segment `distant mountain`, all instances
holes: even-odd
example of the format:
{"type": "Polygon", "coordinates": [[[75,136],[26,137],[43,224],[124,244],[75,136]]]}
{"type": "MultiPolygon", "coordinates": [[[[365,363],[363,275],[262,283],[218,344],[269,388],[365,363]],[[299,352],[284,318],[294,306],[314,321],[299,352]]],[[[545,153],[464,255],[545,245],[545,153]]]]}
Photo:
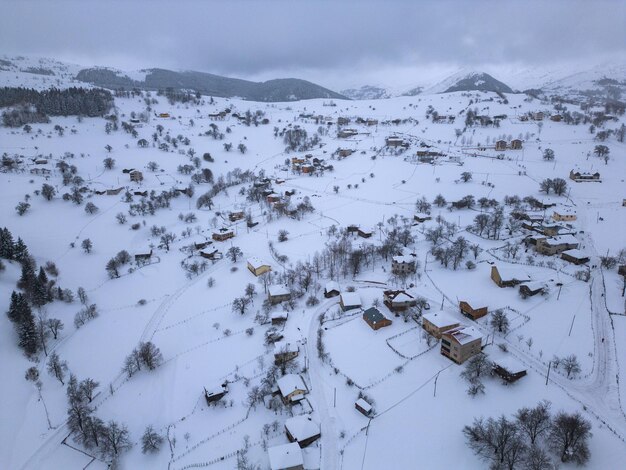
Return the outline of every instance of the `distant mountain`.
{"type": "Polygon", "coordinates": [[[418,95],[422,93],[424,89],[424,87],[420,86],[413,88],[401,94],[403,95],[400,96],[414,96],[418,95]]]}
{"type": "Polygon", "coordinates": [[[387,89],[376,86],[365,85],[359,88],[354,88],[348,89],[341,91],[341,94],[351,99],[356,100],[367,100],[384,99],[389,98],[392,96],[387,89]]]}
{"type": "Polygon", "coordinates": [[[76,76],[77,80],[105,88],[136,88],[148,90],[155,90],[168,88],[198,91],[203,94],[218,97],[237,97],[249,100],[267,102],[290,101],[319,98],[336,99],[347,99],[342,95],[310,82],[298,79],[277,79],[264,82],[255,82],[200,72],[190,71],[179,72],[162,69],[149,69],[129,74],[109,68],[96,67],[80,70],[76,76]]]}
{"type": "Polygon", "coordinates": [[[479,72],[474,72],[458,80],[452,85],[445,89],[444,93],[463,91],[487,91],[503,93],[513,93],[513,90],[507,85],[499,81],[487,73],[479,72]]]}

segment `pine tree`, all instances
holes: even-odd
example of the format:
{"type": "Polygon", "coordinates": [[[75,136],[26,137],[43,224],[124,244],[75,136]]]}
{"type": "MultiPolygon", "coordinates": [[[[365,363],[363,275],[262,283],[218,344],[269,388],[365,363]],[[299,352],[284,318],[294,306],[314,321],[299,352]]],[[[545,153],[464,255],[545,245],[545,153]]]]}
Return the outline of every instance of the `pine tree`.
{"type": "Polygon", "coordinates": [[[48,291],[48,278],[43,268],[44,267],[40,267],[39,273],[34,283],[33,284],[33,288],[31,294],[32,301],[35,306],[40,307],[44,305],[51,300],[48,291]]]}
{"type": "Polygon", "coordinates": [[[22,262],[30,257],[28,249],[26,245],[19,236],[17,242],[13,246],[13,259],[17,261],[22,262]]]}
{"type": "Polygon", "coordinates": [[[36,354],[38,350],[38,340],[37,331],[34,318],[31,311],[30,315],[24,315],[21,319],[17,327],[19,339],[19,345],[24,351],[29,356],[36,354]]]}
{"type": "Polygon", "coordinates": [[[14,259],[14,243],[12,235],[10,231],[6,227],[1,229],[0,230],[0,258],[12,260],[14,259]]]}
{"type": "Polygon", "coordinates": [[[32,293],[36,282],[35,267],[35,261],[30,257],[26,257],[22,262],[22,267],[21,276],[18,282],[18,287],[22,289],[26,292],[28,296],[32,293]]]}

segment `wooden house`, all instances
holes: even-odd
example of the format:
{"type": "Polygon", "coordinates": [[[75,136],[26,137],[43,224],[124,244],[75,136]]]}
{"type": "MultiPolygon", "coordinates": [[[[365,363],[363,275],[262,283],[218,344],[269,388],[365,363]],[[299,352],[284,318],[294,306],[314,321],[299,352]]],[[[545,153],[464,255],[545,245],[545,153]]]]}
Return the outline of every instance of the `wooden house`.
{"type": "Polygon", "coordinates": [[[384,327],[392,325],[392,321],[386,318],[378,309],[374,307],[369,307],[363,314],[363,319],[373,330],[377,330],[384,327]]]}
{"type": "Polygon", "coordinates": [[[519,270],[511,269],[500,267],[493,265],[491,268],[491,278],[497,286],[502,288],[507,287],[514,287],[524,282],[530,281],[530,277],[526,274],[519,270]]]}
{"type": "Polygon", "coordinates": [[[522,140],[518,139],[513,139],[510,144],[510,148],[513,150],[517,150],[522,149],[523,144],[522,140]]]}
{"type": "Polygon", "coordinates": [[[450,315],[444,312],[434,312],[432,313],[427,313],[422,315],[422,328],[437,339],[440,339],[443,333],[460,326],[460,322],[450,315]]]}
{"type": "Polygon", "coordinates": [[[359,294],[355,292],[345,292],[340,295],[340,306],[343,311],[346,311],[361,308],[362,304],[359,294]]]}
{"type": "Polygon", "coordinates": [[[369,417],[371,412],[372,412],[372,405],[362,398],[359,398],[355,403],[355,409],[357,410],[364,415],[364,416],[369,417]]]}
{"type": "Polygon", "coordinates": [[[354,152],[354,150],[350,149],[338,149],[337,152],[338,156],[341,157],[347,157],[353,154],[354,152]]]}
{"type": "Polygon", "coordinates": [[[135,191],[134,190],[133,195],[137,196],[146,197],[148,196],[148,191],[146,190],[144,191],[135,191]]]}
{"type": "Polygon", "coordinates": [[[119,195],[122,190],[125,188],[121,187],[118,187],[120,188],[112,189],[107,189],[106,191],[106,195],[119,195]]]}
{"type": "Polygon", "coordinates": [[[385,290],[383,293],[383,300],[384,304],[388,307],[390,311],[395,312],[405,311],[410,307],[416,306],[417,301],[414,297],[403,290],[385,290]]]}
{"type": "Polygon", "coordinates": [[[476,320],[483,317],[488,313],[488,307],[473,308],[468,302],[464,301],[460,301],[459,304],[460,313],[469,318],[473,320],[476,320]]]}
{"type": "Polygon", "coordinates": [[[566,261],[567,261],[576,265],[580,265],[588,263],[590,259],[588,255],[582,251],[578,249],[571,249],[561,253],[561,258],[566,261]]]}
{"type": "Polygon", "coordinates": [[[286,287],[282,286],[277,286],[273,285],[268,287],[268,299],[271,304],[274,305],[291,299],[291,293],[286,287]]]}
{"type": "Polygon", "coordinates": [[[147,253],[138,253],[134,255],[135,262],[140,265],[145,264],[149,262],[151,258],[153,253],[152,249],[147,253]]]}
{"type": "Polygon", "coordinates": [[[554,122],[561,122],[562,120],[562,116],[558,114],[557,114],[550,116],[550,120],[554,122]]]}
{"type": "Polygon", "coordinates": [[[287,312],[281,311],[276,311],[271,313],[271,324],[274,325],[281,325],[285,323],[288,319],[288,315],[287,312]]]}
{"type": "Polygon", "coordinates": [[[519,292],[521,297],[525,298],[544,293],[546,289],[546,285],[541,282],[531,282],[527,283],[519,285],[519,292]]]}
{"type": "Polygon", "coordinates": [[[358,135],[358,131],[355,129],[350,128],[346,128],[340,130],[337,135],[340,138],[348,138],[353,136],[358,135]]]}
{"type": "Polygon", "coordinates": [[[511,361],[505,359],[501,359],[492,363],[491,375],[495,375],[499,377],[503,380],[505,384],[510,384],[515,382],[527,375],[527,371],[511,361]]]}
{"type": "Polygon", "coordinates": [[[252,257],[247,259],[247,267],[249,271],[257,277],[267,272],[271,271],[271,266],[263,261],[257,257],[252,257]]]}
{"type": "Polygon", "coordinates": [[[216,241],[225,241],[231,238],[235,237],[234,231],[230,229],[224,228],[222,228],[217,231],[212,233],[212,239],[216,241]]]}
{"type": "Polygon", "coordinates": [[[166,112],[162,112],[164,113],[159,113],[158,116],[160,118],[170,118],[170,114],[166,112]]]}
{"type": "Polygon", "coordinates": [[[504,140],[498,140],[495,144],[495,150],[500,151],[506,150],[507,146],[507,142],[504,140]]]}
{"type": "Polygon", "coordinates": [[[414,215],[414,221],[420,223],[421,223],[425,222],[429,220],[432,220],[432,216],[429,214],[422,213],[418,213],[414,215]]]}
{"type": "Polygon", "coordinates": [[[459,326],[443,333],[441,339],[441,354],[452,360],[457,364],[461,364],[471,357],[481,352],[482,348],[482,335],[473,327],[459,326]]]}
{"type": "Polygon", "coordinates": [[[202,258],[208,259],[212,261],[216,261],[223,258],[223,254],[216,249],[214,249],[214,250],[210,252],[200,251],[199,254],[202,258]]]}
{"type": "Polygon", "coordinates": [[[288,418],[285,422],[285,429],[287,438],[291,442],[297,442],[300,448],[305,448],[321,437],[320,426],[318,423],[314,422],[310,416],[299,415],[288,418]]]}
{"type": "Polygon", "coordinates": [[[297,401],[307,393],[309,392],[304,382],[300,376],[295,374],[287,374],[277,379],[277,386],[284,403],[289,403],[297,401]]]}
{"type": "Polygon", "coordinates": [[[396,136],[390,136],[392,137],[387,137],[385,140],[385,145],[388,147],[405,147],[405,148],[409,146],[410,145],[401,138],[396,136]]]}
{"type": "Polygon", "coordinates": [[[362,238],[369,238],[373,235],[374,231],[370,229],[366,229],[362,228],[359,227],[357,231],[357,235],[362,238]]]}
{"type": "Polygon", "coordinates": [[[193,248],[196,250],[203,250],[214,242],[210,241],[207,240],[202,242],[196,243],[193,244],[193,248]]]}
{"type": "Polygon", "coordinates": [[[351,119],[348,117],[338,117],[337,120],[337,124],[340,125],[346,125],[350,123],[351,119]]]}
{"type": "Polygon", "coordinates": [[[210,405],[210,404],[220,400],[222,398],[228,393],[228,387],[226,382],[216,387],[212,388],[208,390],[204,387],[204,393],[207,404],[210,405]]]}
{"type": "Polygon", "coordinates": [[[291,343],[284,341],[279,341],[274,343],[274,360],[276,365],[283,364],[295,358],[299,355],[299,348],[297,344],[291,343]]]}
{"type": "Polygon", "coordinates": [[[304,461],[301,448],[296,442],[280,445],[279,445],[268,448],[268,454],[270,465],[270,470],[304,470],[304,461]]]}
{"type": "Polygon", "coordinates": [[[278,194],[273,192],[265,197],[268,203],[276,203],[280,201],[281,200],[281,196],[278,194]]]}
{"type": "Polygon", "coordinates": [[[329,281],[326,285],[324,291],[324,297],[327,298],[331,298],[340,295],[340,288],[339,284],[335,281],[329,281]]]}

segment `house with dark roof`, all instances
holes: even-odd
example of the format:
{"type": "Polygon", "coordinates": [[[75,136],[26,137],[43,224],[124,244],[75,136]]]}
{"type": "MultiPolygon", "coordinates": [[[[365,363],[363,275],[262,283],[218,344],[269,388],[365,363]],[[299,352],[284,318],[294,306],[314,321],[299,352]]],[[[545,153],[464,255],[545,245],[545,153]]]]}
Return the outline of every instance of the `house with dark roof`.
{"type": "Polygon", "coordinates": [[[384,327],[392,325],[392,321],[386,318],[379,310],[374,307],[369,307],[363,314],[363,319],[373,330],[377,330],[384,327]]]}

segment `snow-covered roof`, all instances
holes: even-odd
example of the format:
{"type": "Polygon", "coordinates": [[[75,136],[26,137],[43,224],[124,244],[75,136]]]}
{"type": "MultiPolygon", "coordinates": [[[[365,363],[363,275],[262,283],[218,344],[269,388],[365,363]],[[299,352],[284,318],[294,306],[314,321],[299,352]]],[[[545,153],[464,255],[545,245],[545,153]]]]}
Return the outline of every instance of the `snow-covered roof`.
{"type": "Polygon", "coordinates": [[[543,243],[550,246],[556,245],[567,244],[578,244],[578,240],[573,235],[569,234],[564,234],[566,235],[561,235],[546,239],[543,243]]]}
{"type": "Polygon", "coordinates": [[[562,252],[562,255],[567,255],[574,258],[580,259],[584,258],[588,258],[588,254],[578,249],[573,249],[562,252]]]}
{"type": "Polygon", "coordinates": [[[493,363],[498,365],[506,370],[511,373],[516,373],[525,370],[523,365],[512,357],[510,356],[504,356],[502,357],[498,357],[498,359],[494,360],[493,363]]]}
{"type": "Polygon", "coordinates": [[[496,267],[500,276],[502,280],[513,280],[513,279],[522,281],[531,279],[530,274],[526,273],[524,269],[519,266],[499,265],[496,267]]]}
{"type": "Polygon", "coordinates": [[[368,402],[361,398],[354,403],[357,405],[367,413],[368,413],[371,411],[372,407],[368,402]]]}
{"type": "Polygon", "coordinates": [[[415,259],[413,256],[407,255],[401,255],[397,256],[393,256],[392,261],[399,264],[408,263],[415,263],[415,259]]]}
{"type": "Polygon", "coordinates": [[[410,301],[415,299],[410,295],[403,291],[400,291],[399,293],[392,298],[392,302],[406,302],[410,301]]]}
{"type": "Polygon", "coordinates": [[[302,379],[299,375],[293,374],[287,374],[277,380],[277,384],[281,393],[283,397],[285,397],[290,394],[297,390],[302,390],[307,391],[306,387],[302,379]]]}
{"type": "Polygon", "coordinates": [[[326,284],[325,288],[325,292],[337,291],[338,292],[340,291],[340,287],[339,284],[335,281],[330,281],[326,284]]]}
{"type": "Polygon", "coordinates": [[[537,281],[532,281],[534,282],[529,282],[522,285],[526,286],[529,290],[533,291],[536,291],[540,289],[542,289],[546,287],[545,282],[537,281]]]}
{"type": "Polygon", "coordinates": [[[461,322],[455,318],[445,312],[435,312],[431,313],[422,314],[422,318],[426,320],[438,328],[446,327],[447,326],[457,325],[461,322]]]}
{"type": "Polygon", "coordinates": [[[482,336],[478,330],[474,327],[470,326],[461,326],[456,328],[445,333],[447,335],[451,335],[459,344],[463,345],[482,338],[482,336]]]}
{"type": "Polygon", "coordinates": [[[270,265],[259,258],[255,256],[254,256],[247,259],[247,263],[255,270],[263,266],[270,266],[270,265]]]}
{"type": "Polygon", "coordinates": [[[280,470],[293,467],[302,466],[304,462],[301,449],[297,442],[285,444],[268,448],[268,454],[270,462],[270,468],[273,470],[280,470]]]}
{"type": "Polygon", "coordinates": [[[270,296],[278,296],[287,295],[290,293],[288,289],[284,286],[278,285],[271,285],[273,286],[269,286],[268,290],[270,296]]]}
{"type": "Polygon", "coordinates": [[[290,418],[285,421],[285,426],[293,438],[300,442],[320,434],[320,428],[319,424],[313,421],[310,416],[301,415],[290,418]]]}
{"type": "Polygon", "coordinates": [[[360,306],[362,305],[360,297],[358,293],[356,292],[345,292],[341,294],[341,299],[344,306],[360,306]]]}

